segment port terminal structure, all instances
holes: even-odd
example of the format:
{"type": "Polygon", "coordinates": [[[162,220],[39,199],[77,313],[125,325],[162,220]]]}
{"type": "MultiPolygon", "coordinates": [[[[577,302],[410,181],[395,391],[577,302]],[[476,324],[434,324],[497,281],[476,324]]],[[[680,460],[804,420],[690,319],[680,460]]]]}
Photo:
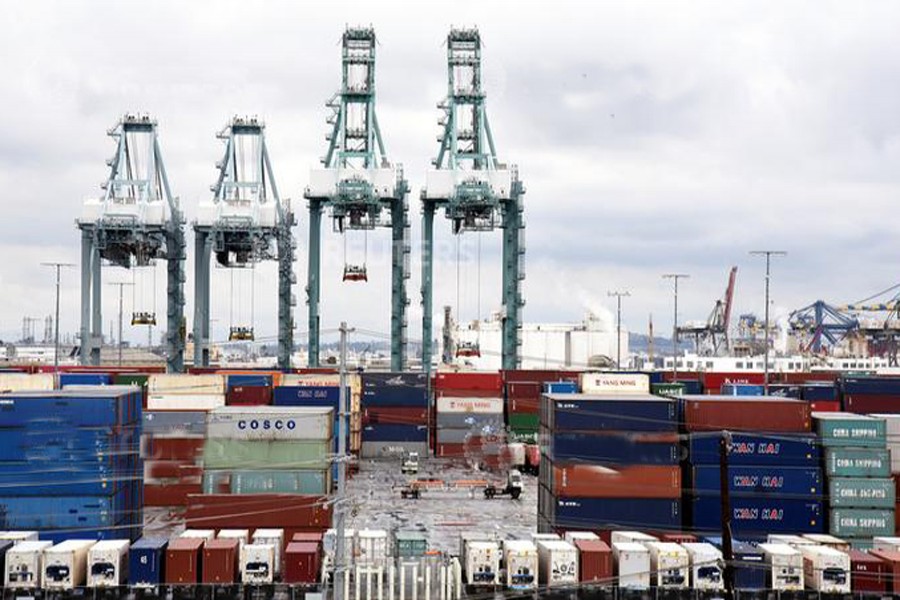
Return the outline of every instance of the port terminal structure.
{"type": "MultiPolygon", "coordinates": [[[[408,185],[401,165],[391,163],[387,156],[375,109],[375,73],[376,39],[374,29],[348,27],[342,37],[342,86],[325,105],[332,111],[326,119],[332,130],[325,136],[329,146],[321,161],[323,168],[312,168],[305,193],[309,210],[309,245],[307,286],[308,322],[308,366],[318,367],[320,358],[321,223],[323,212],[329,207],[334,231],[346,237],[348,231],[368,232],[379,227],[390,227],[392,239],[391,264],[391,369],[396,372],[406,368],[408,298],[406,288],[410,267],[408,185]]],[[[349,264],[345,256],[343,282],[368,282],[366,264],[349,264]]]]}
{"type": "Polygon", "coordinates": [[[442,208],[452,224],[452,232],[457,235],[467,232],[489,232],[499,228],[503,231],[502,258],[502,321],[501,364],[503,369],[516,369],[519,362],[520,331],[524,298],[521,285],[524,278],[525,229],[523,196],[525,191],[516,167],[499,162],[485,107],[486,95],[482,85],[481,37],[477,29],[451,29],[447,39],[448,90],[446,98],[437,105],[443,113],[438,123],[443,129],[437,140],[440,145],[437,157],[431,162],[435,168],[426,172],[426,183],[421,192],[423,220],[422,260],[423,352],[422,362],[425,370],[430,371],[432,361],[434,226],[435,212],[442,208]]]}
{"type": "MultiPolygon", "coordinates": [[[[181,372],[184,367],[185,337],[184,304],[185,220],[177,198],[172,193],[160,149],[156,120],[145,114],[125,114],[107,134],[117,142],[116,153],[107,161],[110,171],[107,180],[101,184],[103,196],[85,200],[77,226],[81,232],[81,277],[80,360],[83,365],[99,365],[103,336],[101,271],[104,260],[113,265],[131,270],[155,265],[155,260],[165,260],[167,265],[167,282],[166,367],[169,372],[181,372]]],[[[155,324],[155,313],[136,313],[144,324],[155,324]]]]}
{"type": "MultiPolygon", "coordinates": [[[[232,269],[251,268],[263,259],[278,261],[278,339],[277,362],[279,369],[289,369],[293,347],[293,328],[292,308],[296,302],[291,289],[297,278],[293,271],[295,244],[291,229],[295,222],[289,199],[282,200],[279,195],[265,138],[265,124],[254,116],[235,116],[216,136],[225,143],[224,157],[215,164],[219,171],[218,179],[211,187],[213,199],[200,203],[194,224],[195,250],[194,366],[208,366],[210,361],[210,298],[211,262],[213,256],[220,267],[232,269]]],[[[236,326],[231,323],[229,341],[253,341],[256,337],[251,323],[236,326]]]]}

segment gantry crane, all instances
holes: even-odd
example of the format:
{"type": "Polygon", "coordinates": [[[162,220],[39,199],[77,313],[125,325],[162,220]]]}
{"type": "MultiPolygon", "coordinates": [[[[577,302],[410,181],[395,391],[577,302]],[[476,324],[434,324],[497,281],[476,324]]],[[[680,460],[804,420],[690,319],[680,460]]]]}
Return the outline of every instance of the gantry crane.
{"type": "MultiPolygon", "coordinates": [[[[152,266],[157,258],[167,262],[167,300],[166,359],[168,372],[183,371],[185,330],[184,319],[184,264],[185,256],[184,219],[178,200],[171,192],[159,145],[156,121],[146,114],[127,114],[107,133],[118,142],[116,154],[107,161],[110,171],[108,179],[101,186],[104,192],[101,198],[85,200],[81,218],[76,222],[82,235],[81,282],[81,364],[99,365],[102,341],[101,280],[102,260],[127,269],[152,266]]],[[[155,322],[155,314],[146,316],[155,322]]]]}
{"type": "Polygon", "coordinates": [[[501,362],[503,370],[517,368],[519,357],[521,315],[524,302],[521,285],[524,278],[524,187],[519,179],[517,167],[499,163],[485,108],[485,92],[482,86],[481,39],[477,29],[451,29],[447,39],[448,83],[447,98],[437,105],[445,113],[439,122],[443,128],[438,155],[431,163],[437,168],[426,173],[426,184],[421,194],[423,205],[422,295],[423,313],[423,368],[430,371],[432,356],[432,320],[434,217],[436,209],[444,208],[445,216],[452,221],[452,232],[458,235],[468,231],[487,232],[499,227],[503,230],[502,273],[502,323],[501,362]]]}
{"type": "MultiPolygon", "coordinates": [[[[320,322],[319,308],[321,276],[321,220],[324,207],[330,207],[335,231],[345,235],[348,230],[369,231],[381,226],[392,228],[391,308],[391,369],[401,371],[406,364],[407,327],[406,308],[409,303],[406,291],[406,281],[409,277],[409,252],[408,186],[401,164],[393,165],[387,157],[375,110],[375,31],[371,28],[347,28],[342,36],[342,86],[326,105],[333,111],[326,120],[332,127],[326,138],[329,147],[321,161],[325,168],[312,169],[305,195],[309,203],[309,259],[307,291],[309,314],[308,362],[311,367],[319,366],[320,322]]],[[[344,263],[343,281],[368,281],[366,264],[344,263]]]]}
{"type": "MultiPolygon", "coordinates": [[[[262,260],[278,260],[278,368],[289,369],[293,345],[293,322],[291,311],[295,302],[291,287],[296,280],[293,270],[295,242],[290,231],[295,221],[288,199],[282,200],[279,196],[265,139],[265,124],[256,117],[241,117],[235,116],[216,136],[225,142],[225,155],[216,165],[219,170],[218,180],[211,187],[213,200],[201,202],[195,225],[195,272],[194,365],[208,365],[210,352],[210,269],[213,252],[218,265],[227,268],[247,268],[262,260]]],[[[229,340],[251,341],[255,339],[254,329],[246,324],[235,326],[232,322],[229,334],[229,340]]]]}
{"type": "Polygon", "coordinates": [[[715,305],[706,322],[689,324],[677,328],[678,334],[693,337],[697,354],[701,356],[717,356],[729,353],[731,349],[729,330],[737,270],[736,266],[731,268],[725,293],[724,298],[717,300],[715,305]]]}
{"type": "Polygon", "coordinates": [[[841,308],[832,306],[821,300],[818,300],[809,305],[791,312],[789,316],[789,325],[792,332],[796,335],[802,336],[805,340],[801,347],[801,351],[805,353],[811,352],[817,354],[823,351],[824,346],[834,347],[847,337],[851,333],[859,329],[859,321],[855,316],[845,314],[841,308]]]}

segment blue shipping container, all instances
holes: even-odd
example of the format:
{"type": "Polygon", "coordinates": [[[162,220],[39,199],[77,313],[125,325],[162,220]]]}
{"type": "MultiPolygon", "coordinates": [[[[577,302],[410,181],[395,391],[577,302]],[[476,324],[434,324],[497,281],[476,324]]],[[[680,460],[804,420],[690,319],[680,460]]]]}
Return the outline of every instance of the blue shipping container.
{"type": "Polygon", "coordinates": [[[100,373],[59,373],[59,384],[61,388],[70,385],[112,385],[112,375],[100,373]]]}
{"type": "Polygon", "coordinates": [[[428,379],[426,374],[422,372],[388,372],[386,373],[363,373],[361,377],[362,387],[365,389],[387,389],[410,388],[417,388],[424,391],[428,389],[428,379]]]}
{"type": "Polygon", "coordinates": [[[698,380],[690,379],[678,379],[673,383],[678,383],[684,385],[684,394],[689,395],[703,395],[703,388],[702,381],[698,380]]]}
{"type": "MultiPolygon", "coordinates": [[[[282,386],[274,388],[273,404],[281,406],[321,406],[338,408],[340,391],[339,386],[282,386]]],[[[347,398],[349,404],[349,394],[347,398]]]]}
{"type": "Polygon", "coordinates": [[[273,383],[271,374],[264,373],[258,374],[228,374],[226,380],[228,389],[238,386],[249,387],[272,387],[273,383]]]}
{"type": "Polygon", "coordinates": [[[892,377],[850,377],[842,379],[840,383],[843,393],[848,394],[858,394],[887,395],[900,396],[900,378],[892,377]]]}
{"type": "Polygon", "coordinates": [[[135,460],[129,470],[124,464],[121,468],[106,468],[88,463],[64,464],[36,461],[20,463],[0,463],[0,495],[33,496],[59,496],[63,495],[80,496],[107,495],[116,491],[128,483],[134,481],[143,481],[143,468],[140,461],[135,460]]]}
{"type": "Polygon", "coordinates": [[[562,394],[558,395],[543,395],[542,400],[542,415],[548,415],[546,425],[552,430],[561,431],[678,431],[677,401],[656,396],[637,396],[633,399],[610,399],[596,396],[592,397],[579,394],[562,394]]]}
{"type": "Polygon", "coordinates": [[[553,462],[593,463],[628,464],[678,464],[681,456],[681,447],[675,434],[642,434],[609,432],[596,434],[587,432],[564,432],[545,435],[546,453],[553,462]]]}
{"type": "MultiPolygon", "coordinates": [[[[790,434],[755,434],[733,433],[729,456],[729,465],[778,466],[805,466],[818,465],[821,458],[820,448],[814,435],[790,434]]],[[[719,435],[714,433],[699,433],[690,435],[688,459],[693,465],[720,465],[719,435]]]]}
{"type": "Polygon", "coordinates": [[[733,384],[729,383],[721,385],[721,395],[728,396],[760,396],[764,395],[764,386],[760,385],[746,384],[733,384]]]}
{"type": "Polygon", "coordinates": [[[362,441],[368,441],[427,442],[428,432],[426,426],[412,425],[384,424],[373,424],[364,427],[362,431],[362,441]]]}
{"type": "Polygon", "coordinates": [[[676,499],[638,499],[606,498],[598,499],[557,497],[554,501],[555,514],[551,524],[558,528],[572,528],[583,530],[618,528],[643,530],[645,529],[680,530],[682,526],[681,501],[676,499]]]}
{"type": "MultiPolygon", "coordinates": [[[[740,590],[756,590],[767,589],[767,574],[769,570],[766,561],[764,552],[754,545],[744,541],[732,540],[732,552],[734,560],[734,577],[735,587],[740,590]]],[[[721,550],[722,546],[722,537],[704,537],[702,541],[709,543],[721,550]]]]}
{"type": "MultiPolygon", "coordinates": [[[[804,497],[811,500],[822,499],[824,483],[821,468],[779,467],[766,466],[762,467],[739,466],[729,468],[729,489],[736,497],[742,494],[757,495],[773,495],[786,494],[793,498],[804,497]]],[[[711,494],[718,496],[720,492],[720,466],[702,466],[693,468],[692,488],[696,491],[698,496],[711,494]]]]}
{"type": "MultiPolygon", "coordinates": [[[[735,495],[731,499],[732,530],[735,535],[764,535],[770,533],[825,533],[822,502],[802,499],[788,499],[760,496],[744,497],[735,495]]],[[[721,502],[719,496],[710,495],[692,499],[691,511],[691,529],[716,533],[721,532],[721,502]]]]}
{"type": "Polygon", "coordinates": [[[567,381],[560,381],[558,382],[545,382],[543,385],[543,393],[554,394],[571,394],[578,393],[578,383],[567,381]]]}
{"type": "Polygon", "coordinates": [[[0,428],[0,461],[47,460],[97,460],[98,454],[124,453],[129,450],[139,451],[139,431],[134,427],[125,428],[117,435],[109,428],[70,428],[57,424],[49,424],[45,422],[26,428],[0,428]]]}
{"type": "Polygon", "coordinates": [[[664,371],[652,371],[643,373],[648,376],[650,385],[664,383],[664,371]]]}
{"type": "Polygon", "coordinates": [[[788,384],[769,384],[769,397],[783,397],[799,399],[803,399],[801,386],[788,384]]]}
{"type": "Polygon", "coordinates": [[[834,401],[838,400],[837,388],[835,384],[830,384],[826,382],[805,385],[801,386],[802,399],[810,402],[825,401],[834,401]]]}
{"type": "Polygon", "coordinates": [[[156,586],[165,582],[165,556],[168,540],[164,538],[152,538],[142,537],[133,544],[130,549],[129,560],[128,584],[132,586],[156,586]]]}
{"type": "Polygon", "coordinates": [[[130,507],[128,501],[128,493],[123,489],[110,496],[74,496],[0,497],[0,529],[7,530],[94,528],[103,528],[122,523],[129,514],[129,510],[138,510],[140,507],[130,507]]]}
{"type": "Polygon", "coordinates": [[[423,407],[428,405],[428,396],[427,392],[424,388],[404,387],[379,387],[377,388],[363,388],[362,397],[362,404],[364,407],[371,406],[414,407],[423,407]]]}
{"type": "Polygon", "coordinates": [[[108,391],[92,390],[89,394],[79,391],[63,390],[50,392],[19,392],[0,395],[0,427],[22,427],[36,425],[56,424],[62,426],[89,427],[98,427],[133,424],[141,419],[140,405],[141,392],[108,391]]]}

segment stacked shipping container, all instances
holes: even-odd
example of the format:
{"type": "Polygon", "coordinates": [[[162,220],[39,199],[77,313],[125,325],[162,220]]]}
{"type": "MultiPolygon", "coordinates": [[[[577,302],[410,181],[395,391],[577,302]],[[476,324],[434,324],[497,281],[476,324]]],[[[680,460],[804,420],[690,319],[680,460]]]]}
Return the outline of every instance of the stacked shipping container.
{"type": "Polygon", "coordinates": [[[361,376],[362,388],[362,441],[360,454],[361,458],[374,458],[401,455],[407,452],[417,452],[422,456],[428,455],[429,410],[427,376],[423,373],[366,373],[361,376]]]}
{"type": "Polygon", "coordinates": [[[502,376],[498,373],[476,372],[457,373],[441,372],[435,376],[434,387],[435,391],[434,422],[435,456],[447,458],[464,458],[473,463],[491,467],[498,466],[501,452],[506,441],[505,426],[503,417],[502,376]]]}

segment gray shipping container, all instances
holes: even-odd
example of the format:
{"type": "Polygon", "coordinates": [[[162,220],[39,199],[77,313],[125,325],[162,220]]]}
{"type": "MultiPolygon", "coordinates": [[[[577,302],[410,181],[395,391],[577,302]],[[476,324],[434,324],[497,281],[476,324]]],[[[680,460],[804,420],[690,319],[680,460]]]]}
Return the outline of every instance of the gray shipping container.
{"type": "Polygon", "coordinates": [[[234,406],[215,409],[209,412],[207,420],[207,438],[260,441],[288,441],[327,440],[332,438],[334,420],[333,415],[334,409],[327,407],[297,407],[263,406],[241,407],[234,406]]]}
{"type": "Polygon", "coordinates": [[[443,428],[461,429],[482,430],[486,428],[490,431],[497,432],[504,430],[504,421],[502,415],[483,413],[437,413],[436,423],[439,430],[443,428]]]}
{"type": "Polygon", "coordinates": [[[142,433],[157,435],[161,434],[182,433],[206,435],[206,425],[207,415],[206,411],[143,411],[143,418],[142,433]]]}
{"type": "Polygon", "coordinates": [[[484,445],[496,445],[502,443],[505,438],[505,432],[501,429],[490,429],[486,430],[477,428],[438,428],[437,433],[437,438],[440,443],[449,443],[456,444],[469,442],[479,438],[489,437],[490,441],[484,442],[484,445]]]}
{"type": "Polygon", "coordinates": [[[407,452],[418,452],[421,458],[429,455],[429,447],[427,442],[404,442],[400,441],[368,442],[363,441],[361,445],[360,454],[361,458],[389,458],[402,456],[407,452]]]}

